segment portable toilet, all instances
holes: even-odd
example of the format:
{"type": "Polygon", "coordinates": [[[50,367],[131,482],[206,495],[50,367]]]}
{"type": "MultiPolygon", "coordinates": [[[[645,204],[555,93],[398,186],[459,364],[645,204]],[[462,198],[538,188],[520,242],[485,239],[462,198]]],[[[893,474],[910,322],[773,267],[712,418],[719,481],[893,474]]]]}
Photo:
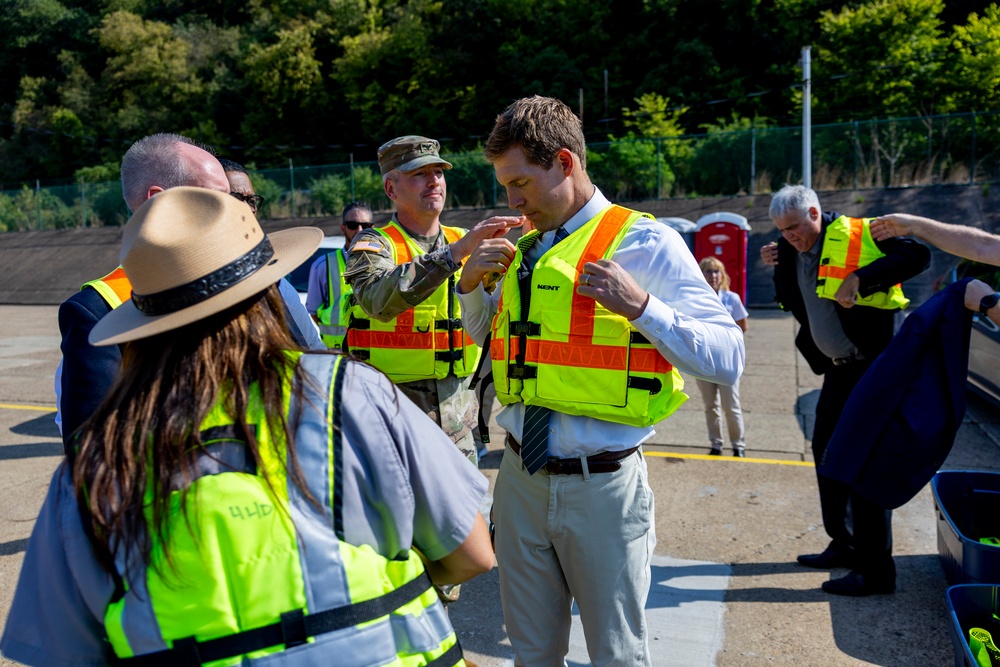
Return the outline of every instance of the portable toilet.
{"type": "Polygon", "coordinates": [[[745,216],[728,212],[718,212],[702,216],[695,225],[694,238],[694,255],[698,261],[709,256],[714,256],[722,262],[730,278],[730,291],[739,295],[745,305],[747,301],[747,277],[749,224],[745,216]]]}

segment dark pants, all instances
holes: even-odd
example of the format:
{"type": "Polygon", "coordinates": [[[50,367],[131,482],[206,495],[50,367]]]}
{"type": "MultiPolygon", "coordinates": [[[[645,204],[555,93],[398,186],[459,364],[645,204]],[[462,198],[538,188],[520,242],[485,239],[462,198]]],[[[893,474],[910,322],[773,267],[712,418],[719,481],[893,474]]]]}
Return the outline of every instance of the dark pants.
{"type": "MultiPolygon", "coordinates": [[[[850,486],[817,473],[823,521],[827,533],[838,546],[850,545],[855,551],[856,569],[874,577],[895,579],[895,567],[892,559],[891,510],[884,509],[852,491],[850,486]]],[[[817,405],[812,447],[817,466],[821,460],[848,398],[869,365],[869,360],[834,367],[826,373],[817,405]]]]}

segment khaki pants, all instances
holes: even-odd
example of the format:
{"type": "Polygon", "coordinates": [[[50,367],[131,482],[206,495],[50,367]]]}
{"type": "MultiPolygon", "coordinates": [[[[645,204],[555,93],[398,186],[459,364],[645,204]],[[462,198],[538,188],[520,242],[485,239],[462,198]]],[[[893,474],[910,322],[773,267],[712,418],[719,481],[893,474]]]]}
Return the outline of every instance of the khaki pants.
{"type": "Polygon", "coordinates": [[[623,460],[620,471],[578,475],[549,475],[543,470],[529,477],[517,455],[507,447],[494,489],[494,513],[496,524],[496,553],[499,568],[501,599],[508,635],[515,653],[515,665],[522,667],[563,667],[569,639],[572,601],[577,601],[591,663],[598,667],[650,665],[644,609],[651,581],[650,563],[655,545],[654,504],[644,459],[637,453],[623,460]]]}
{"type": "Polygon", "coordinates": [[[702,396],[705,408],[706,422],[712,449],[722,449],[724,442],[722,430],[722,420],[724,411],[727,425],[729,438],[733,449],[745,450],[745,435],[744,424],[739,393],[739,379],[732,385],[721,385],[699,379],[695,380],[702,396]]]}

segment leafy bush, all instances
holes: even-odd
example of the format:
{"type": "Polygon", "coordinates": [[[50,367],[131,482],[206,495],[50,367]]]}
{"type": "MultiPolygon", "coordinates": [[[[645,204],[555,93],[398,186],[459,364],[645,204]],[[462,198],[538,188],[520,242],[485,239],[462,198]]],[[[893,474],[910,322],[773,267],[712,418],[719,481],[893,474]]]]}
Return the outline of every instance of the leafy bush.
{"type": "Polygon", "coordinates": [[[373,210],[384,198],[381,177],[366,167],[354,167],[354,192],[352,197],[350,176],[345,174],[328,174],[313,180],[310,185],[311,197],[313,203],[317,205],[320,213],[332,216],[340,215],[344,207],[353,200],[365,201],[373,210]]]}
{"type": "Polygon", "coordinates": [[[656,140],[639,140],[630,137],[616,140],[603,146],[587,150],[588,172],[594,182],[612,200],[637,200],[669,196],[675,179],[674,173],[667,161],[662,150],[658,153],[656,140]]]}

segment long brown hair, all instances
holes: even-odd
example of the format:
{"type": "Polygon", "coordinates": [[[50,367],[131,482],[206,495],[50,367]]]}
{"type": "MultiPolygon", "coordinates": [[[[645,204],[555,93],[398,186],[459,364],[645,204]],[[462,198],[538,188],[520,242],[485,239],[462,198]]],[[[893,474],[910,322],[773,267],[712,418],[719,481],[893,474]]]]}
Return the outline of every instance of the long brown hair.
{"type": "Polygon", "coordinates": [[[100,561],[110,569],[113,563],[113,549],[140,555],[143,566],[149,566],[153,538],[161,545],[168,565],[172,566],[166,547],[172,476],[183,475],[182,508],[196,455],[204,449],[199,430],[201,423],[222,395],[226,398],[225,410],[247,437],[247,446],[261,474],[266,475],[254,431],[245,420],[250,389],[256,383],[271,434],[287,443],[287,475],[310,499],[289,433],[283,399],[288,370],[287,350],[301,350],[287,332],[282,299],[274,284],[264,292],[215,315],[185,327],[125,345],[120,373],[103,403],[79,431],[79,448],[74,467],[74,486],[83,515],[91,520],[90,536],[100,561]],[[148,526],[143,513],[147,488],[152,490],[152,521],[148,526]]]}

